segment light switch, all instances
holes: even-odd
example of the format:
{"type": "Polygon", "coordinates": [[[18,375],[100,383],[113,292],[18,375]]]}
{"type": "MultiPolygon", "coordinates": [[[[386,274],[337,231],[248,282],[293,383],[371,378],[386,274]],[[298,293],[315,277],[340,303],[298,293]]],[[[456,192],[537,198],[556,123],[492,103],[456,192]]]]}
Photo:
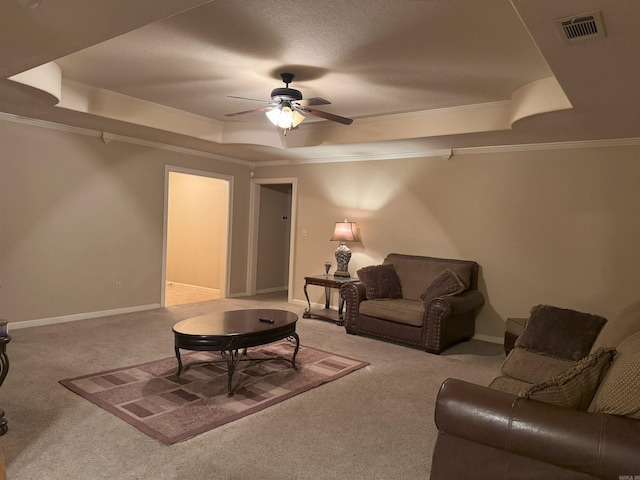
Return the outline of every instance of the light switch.
{"type": "Polygon", "coordinates": [[[302,237],[308,237],[308,230],[306,229],[302,229],[301,234],[302,237]]]}

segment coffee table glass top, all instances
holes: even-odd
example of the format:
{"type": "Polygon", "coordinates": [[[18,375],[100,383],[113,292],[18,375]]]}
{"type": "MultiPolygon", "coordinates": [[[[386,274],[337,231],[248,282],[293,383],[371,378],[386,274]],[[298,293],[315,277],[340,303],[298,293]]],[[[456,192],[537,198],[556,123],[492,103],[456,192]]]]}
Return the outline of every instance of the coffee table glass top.
{"type": "Polygon", "coordinates": [[[252,309],[250,310],[238,310],[212,313],[194,317],[181,321],[174,325],[173,329],[175,333],[186,335],[205,336],[230,336],[271,330],[275,327],[282,327],[296,323],[298,319],[297,315],[289,311],[270,309],[252,309]],[[273,320],[273,323],[260,321],[259,318],[273,320]]]}

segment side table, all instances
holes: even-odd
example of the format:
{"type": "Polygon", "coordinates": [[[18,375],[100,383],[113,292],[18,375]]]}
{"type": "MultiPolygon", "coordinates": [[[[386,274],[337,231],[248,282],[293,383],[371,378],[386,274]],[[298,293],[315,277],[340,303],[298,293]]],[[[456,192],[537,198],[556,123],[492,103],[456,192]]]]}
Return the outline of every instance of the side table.
{"type": "MultiPolygon", "coordinates": [[[[9,368],[9,361],[8,357],[6,353],[6,346],[11,340],[11,336],[8,335],[0,337],[0,387],[5,379],[7,375],[9,368]]],[[[4,416],[5,414],[4,410],[0,409],[0,435],[4,435],[8,429],[7,420],[4,416]]]]}
{"type": "Polygon", "coordinates": [[[516,340],[521,335],[528,320],[528,318],[511,317],[506,320],[504,339],[504,346],[505,354],[508,355],[513,348],[516,340]]]}
{"type": "Polygon", "coordinates": [[[338,312],[330,308],[330,292],[332,288],[339,290],[342,285],[348,283],[355,283],[360,281],[356,278],[348,277],[340,277],[327,274],[323,275],[305,276],[304,293],[308,303],[308,307],[303,314],[303,318],[317,318],[332,321],[339,325],[343,325],[343,314],[344,301],[340,295],[339,297],[338,312]],[[325,287],[325,309],[321,311],[312,312],[309,298],[307,290],[308,285],[312,285],[325,287]]]}

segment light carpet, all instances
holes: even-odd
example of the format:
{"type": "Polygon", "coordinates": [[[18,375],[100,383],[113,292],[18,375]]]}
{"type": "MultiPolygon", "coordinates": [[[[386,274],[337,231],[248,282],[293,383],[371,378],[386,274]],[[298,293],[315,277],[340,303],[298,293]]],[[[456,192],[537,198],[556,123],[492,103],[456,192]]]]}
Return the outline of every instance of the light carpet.
{"type": "MultiPolygon", "coordinates": [[[[251,349],[246,360],[240,361],[233,377],[234,393],[232,397],[227,396],[227,362],[203,364],[191,367],[178,376],[176,358],[172,357],[127,367],[94,373],[60,381],[67,388],[163,443],[173,444],[264,409],[277,403],[344,376],[367,365],[367,363],[307,346],[301,345],[296,358],[296,371],[285,358],[291,359],[295,345],[291,342],[284,340],[279,342],[251,349]],[[247,360],[251,358],[263,358],[281,357],[266,361],[247,360]]],[[[189,352],[182,355],[184,365],[221,359],[219,352],[189,352]]]]}

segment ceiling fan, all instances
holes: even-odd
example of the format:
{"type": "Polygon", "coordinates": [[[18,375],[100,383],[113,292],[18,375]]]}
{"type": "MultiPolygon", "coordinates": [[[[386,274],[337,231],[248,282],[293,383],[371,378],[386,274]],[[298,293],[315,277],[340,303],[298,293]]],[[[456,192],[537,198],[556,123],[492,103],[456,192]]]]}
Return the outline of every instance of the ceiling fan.
{"type": "Polygon", "coordinates": [[[293,73],[281,73],[282,80],[285,84],[285,88],[277,88],[271,91],[271,101],[259,100],[250,98],[235,96],[228,97],[259,102],[268,104],[264,107],[224,115],[229,117],[234,116],[257,112],[265,112],[270,121],[275,125],[285,129],[285,131],[297,127],[304,119],[307,114],[346,125],[350,125],[354,120],[319,110],[309,107],[317,105],[327,105],[331,102],[319,97],[315,97],[304,100],[302,94],[299,90],[288,88],[294,77],[293,73]]]}

